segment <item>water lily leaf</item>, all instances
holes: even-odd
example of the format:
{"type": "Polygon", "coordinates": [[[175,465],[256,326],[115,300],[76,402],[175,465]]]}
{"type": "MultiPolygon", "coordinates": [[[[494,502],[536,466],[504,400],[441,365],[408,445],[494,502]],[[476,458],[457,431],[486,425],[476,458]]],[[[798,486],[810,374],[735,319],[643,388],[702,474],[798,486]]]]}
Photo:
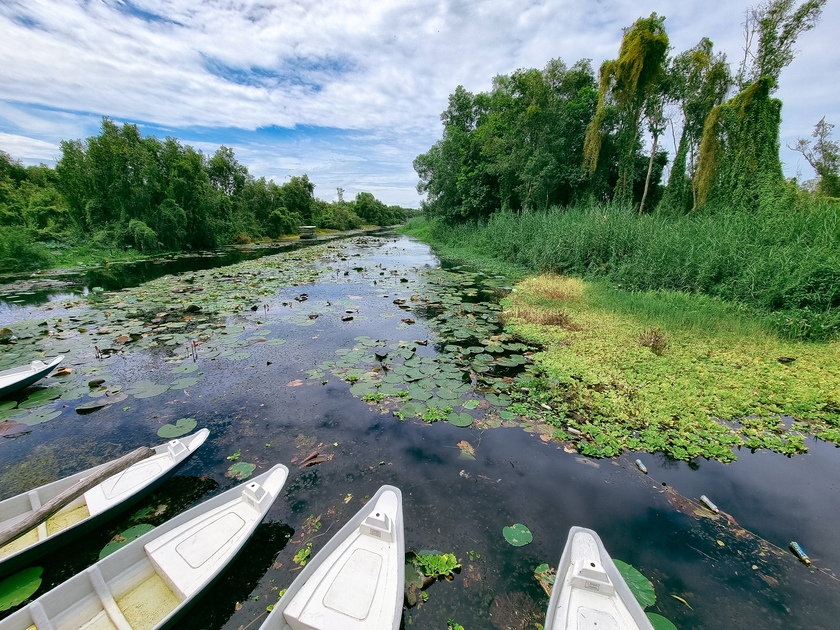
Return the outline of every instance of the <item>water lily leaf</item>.
{"type": "Polygon", "coordinates": [[[197,426],[197,420],[193,417],[180,419],[174,424],[165,424],[157,432],[158,436],[167,439],[177,438],[190,432],[197,426]]]}
{"type": "Polygon", "coordinates": [[[149,524],[141,524],[132,527],[122,532],[116,536],[100,551],[99,559],[102,559],[155,528],[149,524]]]}
{"type": "Polygon", "coordinates": [[[0,411],[4,411],[13,409],[17,406],[17,402],[15,401],[7,401],[0,403],[0,411]]]}
{"type": "Polygon", "coordinates": [[[653,586],[647,578],[634,567],[620,560],[614,560],[614,563],[633,594],[639,603],[643,608],[654,604],[656,600],[655,592],[653,586]]]}
{"type": "Polygon", "coordinates": [[[528,544],[533,541],[533,536],[529,529],[524,525],[520,523],[516,523],[511,526],[507,526],[503,528],[503,534],[508,543],[514,546],[523,546],[528,544]]]}
{"type": "Polygon", "coordinates": [[[83,415],[95,412],[110,405],[111,401],[107,400],[106,398],[102,398],[86,402],[76,407],[76,412],[83,415]]]}
{"type": "Polygon", "coordinates": [[[479,405],[479,401],[474,399],[473,399],[466,401],[463,405],[464,408],[472,410],[476,409],[479,405]]]}
{"type": "Polygon", "coordinates": [[[228,471],[224,475],[228,477],[239,480],[243,480],[251,476],[256,467],[255,464],[244,462],[237,462],[229,467],[228,471]]]}
{"type": "Polygon", "coordinates": [[[193,363],[194,364],[189,364],[176,367],[172,369],[172,374],[184,374],[191,373],[198,370],[198,365],[193,363]]]}
{"type": "Polygon", "coordinates": [[[61,415],[61,410],[48,409],[44,409],[39,411],[31,413],[21,417],[15,417],[15,420],[27,425],[30,426],[50,421],[61,415]]]}
{"type": "Polygon", "coordinates": [[[177,380],[170,385],[170,389],[176,390],[177,389],[184,389],[192,386],[198,383],[199,379],[195,377],[186,377],[177,380]]]}
{"type": "Polygon", "coordinates": [[[485,399],[493,405],[499,407],[506,407],[510,405],[512,401],[508,395],[504,394],[496,394],[490,393],[485,396],[485,399]]]}
{"type": "Polygon", "coordinates": [[[251,357],[251,352],[239,351],[228,355],[229,360],[237,361],[247,359],[251,357]]]}
{"type": "Polygon", "coordinates": [[[285,344],[288,340],[281,338],[274,338],[267,341],[265,345],[272,346],[276,346],[285,344]]]}
{"type": "Polygon", "coordinates": [[[43,567],[30,567],[14,574],[0,582],[0,611],[4,611],[21,604],[37,591],[41,584],[41,575],[43,572],[43,567]]]}
{"type": "Polygon", "coordinates": [[[655,613],[647,612],[646,614],[654,629],[655,630],[677,630],[677,628],[671,621],[664,617],[655,613]]]}
{"type": "Polygon", "coordinates": [[[409,402],[401,406],[400,411],[406,418],[422,416],[427,410],[427,406],[419,402],[409,402]]]}
{"type": "Polygon", "coordinates": [[[459,413],[453,412],[447,416],[447,421],[454,426],[461,427],[467,427],[471,425],[474,419],[471,415],[463,412],[459,413]]]}
{"type": "Polygon", "coordinates": [[[147,380],[142,380],[134,383],[127,391],[127,393],[132,395],[136,398],[140,399],[153,397],[163,393],[169,389],[169,385],[163,385],[147,380]]]}

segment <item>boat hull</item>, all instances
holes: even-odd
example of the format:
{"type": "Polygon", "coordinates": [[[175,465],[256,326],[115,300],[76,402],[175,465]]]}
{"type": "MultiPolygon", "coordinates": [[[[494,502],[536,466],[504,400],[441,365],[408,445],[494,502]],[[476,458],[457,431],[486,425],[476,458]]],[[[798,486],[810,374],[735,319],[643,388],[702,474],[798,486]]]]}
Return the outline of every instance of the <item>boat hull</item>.
{"type": "MultiPolygon", "coordinates": [[[[160,474],[138,484],[118,502],[109,504],[97,490],[102,484],[83,495],[90,498],[93,505],[94,496],[98,494],[96,507],[90,510],[90,516],[16,552],[0,558],[0,579],[34,562],[39,558],[55,551],[133,507],[157,489],[180,469],[197,449],[206,441],[210,431],[203,429],[189,436],[160,445],[154,448],[156,454],[114,477],[125,476],[138,466],[146,465],[154,458],[165,458],[171,445],[178,443],[185,447],[160,474]]],[[[42,505],[79,481],[108,465],[108,462],[14,497],[0,502],[0,530],[31,513],[32,500],[28,497],[33,492],[37,493],[37,501],[42,505]],[[20,506],[26,503],[24,512],[20,506]]],[[[77,506],[84,501],[80,499],[69,506],[77,506]]],[[[67,507],[58,514],[66,513],[67,507]]],[[[102,483],[108,483],[112,478],[102,483]]]]}
{"type": "Polygon", "coordinates": [[[45,594],[0,622],[0,630],[28,630],[32,625],[70,630],[95,627],[116,628],[123,630],[161,630],[174,627],[203,592],[220,577],[233,559],[239,554],[278,496],[288,476],[288,469],[279,463],[268,471],[180,514],[128,544],[45,594]]]}
{"type": "Polygon", "coordinates": [[[652,625],[625,582],[595,531],[581,527],[572,527],[558,567],[554,586],[551,594],[544,630],[582,630],[594,627],[619,630],[653,630],[652,625]]]}
{"type": "Polygon", "coordinates": [[[389,630],[397,630],[401,624],[404,593],[405,553],[402,502],[400,489],[385,485],[370,500],[305,566],[274,607],[259,630],[389,630]]]}
{"type": "Polygon", "coordinates": [[[36,361],[29,365],[11,369],[0,372],[0,398],[5,397],[30,385],[47,376],[64,359],[63,355],[56,357],[46,364],[36,361]],[[36,363],[40,363],[40,366],[35,367],[36,363]]]}

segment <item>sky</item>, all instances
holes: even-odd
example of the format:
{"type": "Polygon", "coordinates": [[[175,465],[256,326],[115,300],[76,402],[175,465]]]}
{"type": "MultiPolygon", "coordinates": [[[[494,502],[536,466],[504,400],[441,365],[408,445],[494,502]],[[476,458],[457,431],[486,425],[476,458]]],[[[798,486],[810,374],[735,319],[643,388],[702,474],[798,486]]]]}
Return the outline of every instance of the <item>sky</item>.
{"type": "MultiPolygon", "coordinates": [[[[221,144],[230,147],[252,175],[283,183],[289,176],[308,174],[318,198],[333,202],[340,186],[346,200],[365,190],[387,204],[418,208],[420,201],[412,161],[441,137],[440,115],[458,84],[473,92],[490,91],[493,77],[522,68],[543,68],[550,59],[560,57],[569,65],[582,58],[591,58],[594,67],[618,55],[623,28],[654,11],[664,16],[674,55],[695,45],[705,35],[736,66],[743,53],[743,13],[758,1],[724,0],[365,0],[1,0],[0,5],[0,149],[26,164],[54,164],[61,154],[58,142],[98,135],[102,117],[137,124],[142,134],[173,138],[211,155],[221,144]]],[[[777,98],[782,98],[781,155],[786,175],[812,178],[814,173],[802,156],[784,147],[808,136],[821,118],[840,125],[840,2],[828,2],[818,27],[798,38],[796,60],[782,72],[777,98]]]]}

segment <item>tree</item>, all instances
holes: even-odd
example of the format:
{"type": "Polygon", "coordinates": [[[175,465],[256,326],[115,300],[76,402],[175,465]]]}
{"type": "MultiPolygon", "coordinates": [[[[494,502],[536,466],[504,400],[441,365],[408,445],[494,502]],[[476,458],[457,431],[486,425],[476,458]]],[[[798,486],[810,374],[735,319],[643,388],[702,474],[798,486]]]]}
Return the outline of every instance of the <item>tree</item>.
{"type": "Polygon", "coordinates": [[[633,173],[636,147],[639,134],[639,123],[646,102],[656,91],[664,76],[664,68],[669,42],[664,26],[665,17],[652,13],[649,18],[640,18],[625,32],[617,60],[604,61],[600,69],[599,99],[595,116],[587,129],[584,151],[584,165],[590,174],[594,174],[597,167],[601,144],[601,133],[608,106],[613,105],[618,109],[620,122],[618,143],[619,147],[619,166],[616,199],[629,200],[632,196],[633,173]]]}
{"type": "Polygon", "coordinates": [[[696,46],[674,57],[668,70],[668,100],[676,105],[679,112],[681,130],[679,144],[674,158],[663,201],[664,206],[681,212],[695,208],[697,204],[695,177],[699,147],[706,119],[713,108],[723,102],[732,84],[732,80],[725,53],[714,54],[712,41],[704,37],[696,46]]]}
{"type": "Polygon", "coordinates": [[[835,125],[826,122],[825,116],[815,125],[812,136],[816,141],[811,146],[811,140],[799,138],[794,146],[787,145],[789,149],[796,151],[802,154],[818,176],[817,191],[827,196],[840,197],[840,146],[829,138],[835,125]]]}
{"type": "Polygon", "coordinates": [[[742,90],[762,77],[769,77],[771,81],[771,93],[778,89],[781,70],[792,62],[795,57],[794,45],[799,35],[814,28],[820,19],[825,0],[808,0],[796,8],[796,0],[767,0],[761,4],[747,9],[743,24],[745,41],[744,54],[737,76],[737,82],[742,90]]]}

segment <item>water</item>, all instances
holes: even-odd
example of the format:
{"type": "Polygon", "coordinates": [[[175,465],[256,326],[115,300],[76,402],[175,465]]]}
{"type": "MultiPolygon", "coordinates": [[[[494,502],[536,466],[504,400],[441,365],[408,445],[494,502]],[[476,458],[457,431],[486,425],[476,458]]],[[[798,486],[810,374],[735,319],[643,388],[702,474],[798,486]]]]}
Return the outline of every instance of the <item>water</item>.
{"type": "MultiPolygon", "coordinates": [[[[532,575],[541,562],[556,566],[572,524],[596,529],[612,556],[634,565],[653,582],[658,602],[650,609],[671,619],[678,628],[836,628],[840,612],[840,585],[832,573],[840,564],[836,533],[840,455],[835,446],[811,440],[809,454],[792,458],[765,452],[741,452],[735,464],[671,462],[658,455],[630,453],[613,460],[586,459],[521,428],[461,429],[444,422],[402,421],[351,394],[348,383],[330,374],[307,380],[306,373],[337,357],[334,350],[354,348],[362,335],[389,342],[430,338],[419,309],[403,312],[392,300],[411,297],[402,280],[441,265],[426,246],[401,236],[342,243],[311,264],[329,269],[316,282],[279,289],[275,295],[260,297],[271,309],[229,317],[249,327],[241,338],[286,339],[282,346],[254,340],[246,344],[251,356],[239,361],[198,353],[198,385],[149,398],[134,397],[85,417],[72,412],[79,401],[66,401],[60,417],[0,440],[0,499],[20,491],[19,485],[74,472],[139,446],[158,443],[157,428],[187,416],[210,429],[212,437],[147,506],[167,506],[160,519],[237,483],[224,475],[235,453],[261,470],[282,461],[292,472],[282,495],[243,554],[179,629],[258,628],[266,608],[295,577],[293,555],[309,540],[316,552],[383,483],[397,485],[404,494],[406,550],[454,552],[463,566],[454,579],[430,586],[428,601],[404,612],[404,627],[443,629],[450,617],[468,629],[531,628],[543,620],[548,598],[532,575]],[[514,523],[524,523],[535,536],[531,545],[511,547],[501,531],[514,523]],[[695,515],[691,502],[705,494],[734,520],[695,515]],[[786,549],[796,539],[814,560],[815,567],[804,567],[786,549]],[[297,463],[315,449],[332,458],[325,463],[299,470],[297,463]],[[463,459],[458,443],[467,440],[475,450],[475,460],[463,459]],[[304,312],[321,313],[315,320],[290,320],[304,312]],[[640,456],[650,472],[644,476],[632,462],[640,456]],[[320,516],[321,529],[310,531],[307,519],[320,516]],[[407,314],[417,321],[413,326],[400,323],[407,314]],[[305,292],[309,299],[299,303],[291,299],[305,292]],[[354,319],[340,321],[348,309],[354,319]]],[[[118,355],[104,370],[109,382],[127,387],[139,380],[173,378],[166,346],[118,355]]],[[[94,562],[101,547],[132,522],[129,515],[44,563],[45,589],[94,562]]],[[[94,359],[79,359],[78,368],[90,372],[100,364],[94,359]]],[[[435,355],[434,344],[418,347],[418,354],[435,355]]]]}

